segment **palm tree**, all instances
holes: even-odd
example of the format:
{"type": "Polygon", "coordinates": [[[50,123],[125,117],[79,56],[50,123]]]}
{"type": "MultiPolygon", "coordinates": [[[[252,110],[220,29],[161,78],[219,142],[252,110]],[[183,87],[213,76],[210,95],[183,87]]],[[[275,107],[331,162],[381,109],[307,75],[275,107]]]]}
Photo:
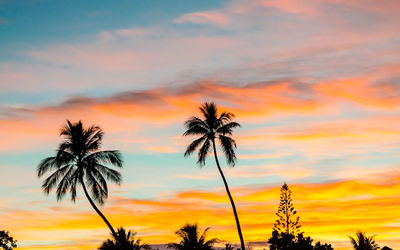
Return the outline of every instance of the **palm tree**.
{"type": "Polygon", "coordinates": [[[197,223],[194,224],[187,224],[175,232],[178,236],[182,238],[181,242],[179,244],[175,243],[169,243],[167,247],[169,248],[173,248],[179,250],[191,250],[195,249],[200,250],[212,250],[213,245],[219,240],[215,238],[207,241],[205,240],[207,231],[211,228],[206,228],[203,232],[201,236],[200,235],[197,223]]]}
{"type": "Polygon", "coordinates": [[[71,199],[74,203],[76,199],[77,186],[81,185],[86,196],[93,208],[106,223],[114,237],[117,238],[117,234],[107,219],[97,207],[95,202],[102,205],[108,196],[107,180],[119,184],[121,183],[121,174],[117,171],[104,165],[110,164],[121,168],[123,163],[121,155],[119,151],[99,151],[104,132],[99,126],[92,126],[84,128],[82,122],[72,123],[67,119],[67,124],[60,130],[60,136],[64,136],[64,140],[59,146],[55,156],[43,159],[38,166],[37,172],[39,178],[49,171],[54,170],[52,174],[44,180],[42,187],[43,191],[48,195],[52,189],[56,189],[57,201],[61,200],[68,191],[71,195],[71,199]],[[89,187],[91,194],[87,193],[89,187]]]}
{"type": "Polygon", "coordinates": [[[358,231],[355,238],[349,236],[351,242],[355,250],[378,250],[379,248],[378,244],[375,242],[374,237],[376,236],[366,236],[366,234],[360,231],[358,231]]]}
{"type": "Polygon", "coordinates": [[[202,114],[202,118],[195,116],[191,117],[185,122],[186,130],[183,135],[186,136],[192,135],[200,137],[187,146],[186,151],[184,155],[187,156],[193,153],[196,149],[200,147],[198,154],[198,162],[200,166],[204,166],[206,157],[211,150],[211,144],[212,146],[215,160],[218,169],[223,181],[232,207],[241,244],[242,250],[245,250],[245,247],[238,216],[235,205],[226,180],[218,160],[215,140],[217,138],[227,159],[227,163],[232,166],[234,166],[236,161],[236,155],[234,151],[236,144],[235,140],[230,137],[232,135],[233,129],[240,126],[240,124],[232,121],[234,114],[229,112],[222,112],[220,115],[215,104],[206,102],[199,107],[202,114]]]}
{"type": "Polygon", "coordinates": [[[128,232],[123,228],[122,227],[117,230],[117,238],[113,237],[113,239],[109,239],[105,241],[99,249],[100,250],[136,250],[147,249],[151,249],[151,247],[150,246],[146,244],[142,244],[140,238],[135,238],[136,233],[129,230],[128,232]]]}

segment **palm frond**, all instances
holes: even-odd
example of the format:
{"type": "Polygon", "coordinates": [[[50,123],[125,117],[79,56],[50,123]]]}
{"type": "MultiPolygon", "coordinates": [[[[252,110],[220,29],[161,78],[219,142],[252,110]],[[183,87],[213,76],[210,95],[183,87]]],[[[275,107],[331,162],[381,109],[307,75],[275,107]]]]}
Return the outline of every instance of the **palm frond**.
{"type": "Polygon", "coordinates": [[[184,124],[186,128],[189,128],[200,125],[204,125],[204,121],[198,117],[197,116],[193,116],[191,117],[187,120],[186,120],[184,124]]]}
{"type": "Polygon", "coordinates": [[[76,200],[77,193],[76,188],[77,184],[79,181],[79,172],[77,171],[75,171],[70,178],[71,178],[70,192],[71,194],[71,199],[74,203],[76,200]]]}
{"type": "Polygon", "coordinates": [[[100,185],[103,190],[108,194],[108,188],[107,183],[105,179],[101,173],[96,169],[92,167],[92,168],[87,169],[87,170],[97,181],[100,185]]]}
{"type": "Polygon", "coordinates": [[[202,135],[206,134],[210,132],[210,130],[203,125],[196,125],[186,130],[183,134],[183,136],[196,135],[202,135]]]}
{"type": "Polygon", "coordinates": [[[194,140],[190,145],[188,145],[184,154],[185,157],[193,153],[198,147],[206,138],[206,136],[203,136],[198,139],[194,140]]]}
{"type": "Polygon", "coordinates": [[[233,113],[229,112],[222,112],[218,119],[224,122],[228,122],[232,120],[232,118],[236,117],[235,116],[233,113]]]}
{"type": "Polygon", "coordinates": [[[102,186],[98,181],[93,175],[91,172],[87,171],[85,175],[86,176],[86,180],[88,184],[88,187],[90,187],[91,194],[92,198],[100,204],[104,204],[104,200],[108,197],[108,192],[105,190],[104,190],[102,186]]]}
{"type": "Polygon", "coordinates": [[[39,163],[39,164],[37,168],[37,172],[38,176],[39,177],[43,176],[45,173],[51,169],[56,168],[58,168],[58,166],[57,162],[56,157],[48,157],[44,159],[39,163]]]}
{"type": "Polygon", "coordinates": [[[228,123],[227,123],[217,128],[216,132],[225,135],[225,134],[232,135],[233,129],[235,128],[240,127],[242,126],[238,123],[236,122],[230,122],[228,123]]]}
{"type": "Polygon", "coordinates": [[[68,120],[67,119],[67,124],[66,124],[61,128],[60,132],[60,136],[64,135],[65,136],[71,136],[72,132],[71,134],[73,126],[71,122],[68,120]]]}
{"type": "Polygon", "coordinates": [[[72,166],[71,165],[67,165],[57,170],[43,181],[42,186],[43,191],[47,194],[55,187],[60,180],[60,178],[64,178],[65,177],[65,173],[67,173],[72,166]]]}
{"type": "Polygon", "coordinates": [[[234,149],[235,148],[237,147],[235,140],[227,136],[221,135],[219,135],[219,140],[222,148],[226,157],[228,164],[234,166],[236,162],[236,155],[234,149]]]}
{"type": "Polygon", "coordinates": [[[121,183],[122,179],[122,178],[121,174],[117,171],[113,169],[107,167],[101,164],[96,163],[96,164],[93,165],[94,168],[102,174],[106,176],[107,180],[111,181],[119,185],[121,183]]]}
{"type": "Polygon", "coordinates": [[[207,156],[208,152],[209,154],[211,143],[210,145],[210,140],[205,140],[203,144],[198,153],[198,159],[197,163],[201,166],[204,166],[205,164],[205,160],[207,156]]]}
{"type": "Polygon", "coordinates": [[[91,154],[87,156],[82,160],[91,163],[97,163],[110,164],[121,168],[123,166],[123,162],[121,153],[117,150],[113,150],[109,151],[99,151],[91,154]]]}
{"type": "Polygon", "coordinates": [[[100,127],[96,126],[91,126],[85,131],[86,143],[86,148],[87,152],[92,152],[98,150],[101,144],[102,138],[104,134],[104,133],[100,127]]]}
{"type": "Polygon", "coordinates": [[[59,183],[57,187],[56,193],[57,199],[58,201],[62,199],[69,189],[72,183],[71,177],[73,172],[73,168],[71,167],[70,167],[67,173],[65,173],[63,177],[59,183]]]}
{"type": "Polygon", "coordinates": [[[209,129],[212,129],[217,127],[218,125],[217,112],[217,108],[215,104],[211,102],[212,103],[208,103],[206,102],[200,106],[200,110],[202,113],[206,123],[209,129]]]}

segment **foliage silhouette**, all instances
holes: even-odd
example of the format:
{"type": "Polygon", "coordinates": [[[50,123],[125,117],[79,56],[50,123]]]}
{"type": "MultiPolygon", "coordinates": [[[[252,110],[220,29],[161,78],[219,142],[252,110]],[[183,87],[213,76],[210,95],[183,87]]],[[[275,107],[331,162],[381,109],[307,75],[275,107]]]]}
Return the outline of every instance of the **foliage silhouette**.
{"type": "Polygon", "coordinates": [[[367,235],[363,232],[359,231],[356,233],[356,237],[352,238],[354,237],[349,236],[349,237],[354,249],[357,250],[375,250],[379,249],[379,247],[377,243],[375,242],[374,237],[376,236],[365,236],[367,235]]]}
{"type": "Polygon", "coordinates": [[[210,240],[206,241],[206,234],[209,229],[210,228],[206,228],[202,234],[200,235],[197,223],[193,224],[187,224],[175,232],[178,236],[182,239],[180,243],[170,243],[168,244],[168,248],[173,248],[179,250],[191,250],[195,249],[200,250],[211,250],[213,249],[213,245],[219,240],[215,238],[214,238],[210,240]]]}
{"type": "Polygon", "coordinates": [[[299,216],[296,215],[297,211],[294,208],[292,201],[291,195],[292,191],[291,191],[285,182],[281,188],[280,202],[277,214],[278,218],[275,223],[273,230],[275,230],[279,233],[293,234],[295,236],[300,233],[299,230],[300,226],[299,221],[299,216]]]}
{"type": "Polygon", "coordinates": [[[116,235],[117,233],[117,238],[116,238],[112,235],[113,238],[111,239],[106,240],[99,249],[100,250],[140,250],[145,249],[150,250],[151,248],[150,246],[146,244],[142,244],[140,238],[135,238],[136,233],[129,230],[128,232],[123,228],[122,227],[117,230],[116,235]]]}
{"type": "Polygon", "coordinates": [[[0,230],[0,248],[1,248],[5,250],[11,250],[15,247],[17,247],[17,241],[11,236],[10,236],[8,231],[0,230]]]}
{"type": "Polygon", "coordinates": [[[199,107],[202,117],[193,116],[185,122],[186,130],[183,135],[187,136],[191,135],[200,137],[187,146],[186,151],[184,155],[187,156],[195,152],[197,148],[199,148],[198,155],[198,162],[201,166],[205,166],[205,160],[212,147],[216,164],[225,186],[233,211],[240,240],[242,250],[245,250],[245,247],[240,225],[239,219],[234,201],[230,192],[228,184],[219,163],[217,155],[215,139],[218,139],[223,151],[229,165],[234,166],[236,161],[236,155],[234,150],[236,147],[236,143],[232,136],[233,129],[240,126],[240,124],[232,121],[234,114],[227,112],[219,113],[215,104],[206,102],[199,107]]]}
{"type": "Polygon", "coordinates": [[[280,233],[278,231],[274,230],[271,238],[267,241],[270,245],[270,250],[334,250],[330,244],[322,244],[319,242],[316,243],[314,247],[312,244],[313,240],[311,237],[304,237],[302,232],[296,236],[292,234],[288,234],[284,232],[280,233]]]}
{"type": "Polygon", "coordinates": [[[292,192],[286,183],[284,183],[281,188],[280,203],[276,214],[278,218],[275,223],[273,228],[272,237],[268,241],[271,250],[334,250],[330,244],[322,244],[318,241],[313,247],[313,239],[310,237],[304,237],[303,232],[299,233],[299,228],[301,227],[299,223],[299,218],[292,202],[291,196],[292,192]]]}
{"type": "Polygon", "coordinates": [[[104,133],[100,127],[96,126],[92,126],[84,128],[82,122],[72,123],[67,120],[67,124],[60,130],[60,136],[64,136],[64,141],[59,145],[56,156],[46,158],[41,161],[37,169],[38,177],[41,177],[51,170],[55,171],[43,181],[42,188],[47,195],[52,189],[56,189],[57,200],[61,200],[66,193],[70,192],[72,201],[75,202],[77,185],[81,185],[86,196],[93,208],[106,223],[114,237],[117,238],[116,232],[103,214],[97,207],[95,202],[102,205],[108,196],[107,180],[119,184],[121,183],[121,176],[119,172],[106,166],[108,164],[121,168],[123,163],[121,155],[119,151],[99,151],[102,139],[104,133]],[[88,192],[87,187],[90,187],[91,195],[88,192]]]}
{"type": "Polygon", "coordinates": [[[225,246],[224,250],[234,250],[234,248],[230,243],[226,243],[225,246]]]}

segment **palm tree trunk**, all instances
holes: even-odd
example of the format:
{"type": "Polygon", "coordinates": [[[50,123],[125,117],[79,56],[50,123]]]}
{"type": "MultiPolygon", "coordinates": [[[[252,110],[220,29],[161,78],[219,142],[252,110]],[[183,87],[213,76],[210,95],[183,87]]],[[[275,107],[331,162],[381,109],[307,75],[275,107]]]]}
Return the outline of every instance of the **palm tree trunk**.
{"type": "Polygon", "coordinates": [[[227,193],[230,200],[233,211],[235,218],[238,232],[241,244],[241,249],[244,250],[245,250],[245,246],[241,230],[241,228],[237,212],[233,199],[229,190],[228,184],[223,173],[218,160],[215,143],[215,142],[214,138],[212,141],[215,160],[217,165],[217,167],[223,180],[226,190],[227,193]]]}
{"type": "Polygon", "coordinates": [[[107,225],[112,233],[112,234],[116,240],[118,239],[117,235],[115,231],[112,226],[103,214],[97,207],[91,198],[87,191],[86,187],[82,178],[80,178],[80,181],[83,188],[85,194],[90,203],[94,209],[107,225]]]}

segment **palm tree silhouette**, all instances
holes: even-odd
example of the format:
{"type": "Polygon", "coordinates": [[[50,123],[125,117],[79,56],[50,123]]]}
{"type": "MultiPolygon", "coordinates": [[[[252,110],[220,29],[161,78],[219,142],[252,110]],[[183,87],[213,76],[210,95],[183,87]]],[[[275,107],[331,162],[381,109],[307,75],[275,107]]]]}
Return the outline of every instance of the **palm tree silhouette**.
{"type": "Polygon", "coordinates": [[[188,119],[185,123],[187,130],[183,133],[184,136],[194,135],[200,137],[187,146],[186,151],[184,155],[187,156],[193,153],[196,149],[200,147],[198,154],[198,162],[200,166],[204,166],[206,157],[210,150],[211,144],[212,146],[215,160],[220,174],[223,180],[234,214],[242,250],[245,250],[245,247],[238,216],[235,205],[226,180],[218,160],[216,149],[215,139],[218,138],[229,165],[234,166],[236,161],[236,156],[234,150],[236,147],[236,141],[230,137],[232,135],[233,129],[240,126],[240,124],[232,121],[234,114],[229,112],[222,112],[220,115],[215,104],[206,102],[199,107],[203,117],[201,118],[194,116],[188,119]]]}
{"type": "Polygon", "coordinates": [[[140,238],[135,238],[136,233],[129,230],[128,232],[123,228],[122,227],[117,230],[117,238],[113,237],[113,239],[109,239],[105,241],[99,249],[100,250],[136,250],[147,249],[151,249],[151,247],[150,246],[146,244],[142,244],[140,238]]]}
{"type": "Polygon", "coordinates": [[[200,235],[197,223],[194,224],[187,224],[175,232],[178,236],[182,239],[180,243],[169,243],[167,247],[169,248],[173,248],[179,250],[191,250],[195,249],[202,250],[212,250],[213,245],[219,240],[215,238],[207,241],[205,240],[207,231],[211,228],[206,228],[201,235],[200,235]]]}
{"type": "Polygon", "coordinates": [[[113,228],[107,219],[97,207],[95,202],[102,205],[108,196],[108,189],[106,180],[119,184],[121,183],[121,176],[119,172],[106,166],[108,164],[116,166],[121,168],[123,163],[121,155],[119,151],[99,151],[102,139],[104,133],[100,127],[96,126],[92,126],[84,128],[82,122],[72,123],[67,119],[67,124],[60,130],[60,136],[64,136],[64,140],[59,146],[57,150],[56,156],[46,158],[42,160],[38,166],[37,173],[39,178],[49,171],[54,170],[52,174],[43,181],[42,188],[44,192],[48,195],[52,189],[56,189],[57,201],[61,200],[68,191],[71,195],[71,199],[74,203],[76,199],[76,190],[78,185],[81,185],[87,198],[94,209],[104,221],[107,225],[116,239],[118,236],[113,228]],[[90,188],[91,194],[90,196],[86,187],[90,188]]]}
{"type": "Polygon", "coordinates": [[[359,230],[356,234],[356,237],[354,238],[350,236],[349,237],[354,249],[357,250],[378,250],[379,248],[378,243],[377,245],[374,239],[375,236],[366,236],[366,234],[360,231],[359,230]]]}

